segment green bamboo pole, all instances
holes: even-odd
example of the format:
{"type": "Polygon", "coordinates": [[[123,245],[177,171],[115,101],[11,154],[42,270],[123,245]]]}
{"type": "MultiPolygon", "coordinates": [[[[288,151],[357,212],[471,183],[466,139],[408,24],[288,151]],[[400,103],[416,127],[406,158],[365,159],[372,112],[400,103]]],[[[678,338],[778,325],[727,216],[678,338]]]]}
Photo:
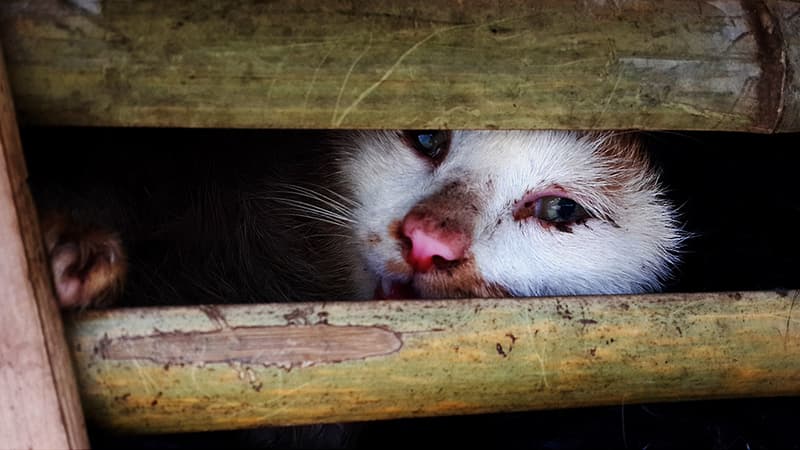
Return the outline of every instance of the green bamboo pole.
{"type": "Polygon", "coordinates": [[[798,320],[800,291],[487,300],[290,304],[139,309],[83,312],[67,324],[86,413],[93,422],[122,431],[151,433],[458,414],[729,397],[800,395],[800,324],[798,320]]]}
{"type": "Polygon", "coordinates": [[[544,0],[453,2],[449,0],[372,1],[368,2],[290,0],[278,2],[201,0],[190,2],[99,0],[8,0],[0,3],[0,37],[7,47],[10,74],[21,119],[27,124],[54,125],[296,128],[595,128],[694,129],[767,132],[800,130],[800,73],[798,69],[799,4],[787,1],[721,0],[712,2],[645,0],[624,1],[544,0]]]}

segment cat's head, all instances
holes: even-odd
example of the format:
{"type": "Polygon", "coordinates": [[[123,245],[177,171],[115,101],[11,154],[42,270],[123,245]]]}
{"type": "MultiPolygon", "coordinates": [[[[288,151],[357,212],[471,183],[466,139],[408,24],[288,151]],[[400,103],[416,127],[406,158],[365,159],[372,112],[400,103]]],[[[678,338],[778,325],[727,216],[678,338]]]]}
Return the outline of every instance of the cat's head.
{"type": "Polygon", "coordinates": [[[651,167],[637,140],[629,135],[551,131],[368,131],[348,133],[339,143],[342,150],[339,168],[354,202],[352,231],[360,264],[355,270],[362,281],[362,297],[394,298],[403,297],[442,298],[628,293],[657,290],[674,265],[683,238],[674,209],[664,198],[656,170],[651,167]]]}

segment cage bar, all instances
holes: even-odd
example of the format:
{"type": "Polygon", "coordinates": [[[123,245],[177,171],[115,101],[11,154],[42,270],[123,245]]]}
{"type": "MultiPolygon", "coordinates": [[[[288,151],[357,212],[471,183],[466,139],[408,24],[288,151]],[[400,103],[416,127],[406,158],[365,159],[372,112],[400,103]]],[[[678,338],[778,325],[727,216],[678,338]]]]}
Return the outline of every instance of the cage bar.
{"type": "Polygon", "coordinates": [[[107,310],[81,313],[68,322],[68,334],[88,417],[102,426],[135,433],[182,432],[267,426],[576,407],[664,401],[800,394],[800,324],[797,320],[799,291],[468,300],[301,303],[107,310]]]}
{"type": "Polygon", "coordinates": [[[800,4],[786,1],[718,0],[714,2],[642,0],[619,2],[572,0],[519,0],[502,2],[427,0],[353,2],[345,1],[217,2],[213,0],[166,2],[157,0],[45,1],[10,0],[0,3],[0,37],[6,45],[19,114],[24,124],[110,126],[295,128],[660,129],[772,132],[800,130],[800,71],[796,70],[800,29],[800,4]]]}
{"type": "Polygon", "coordinates": [[[26,171],[9,87],[6,77],[2,51],[0,48],[0,310],[0,435],[0,448],[88,448],[88,443],[79,396],[61,319],[51,286],[35,209],[26,182],[26,171]]]}

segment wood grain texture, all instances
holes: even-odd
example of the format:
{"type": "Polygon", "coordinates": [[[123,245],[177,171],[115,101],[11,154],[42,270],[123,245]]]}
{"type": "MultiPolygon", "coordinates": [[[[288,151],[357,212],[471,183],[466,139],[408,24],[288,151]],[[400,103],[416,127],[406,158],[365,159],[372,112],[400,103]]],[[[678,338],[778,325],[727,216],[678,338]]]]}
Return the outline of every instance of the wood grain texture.
{"type": "Polygon", "coordinates": [[[800,129],[800,3],[794,2],[778,2],[774,15],[778,18],[783,35],[786,61],[790,70],[786,74],[782,90],[784,94],[783,105],[783,110],[780,115],[780,122],[777,129],[796,130],[800,129]]]}
{"type": "Polygon", "coordinates": [[[61,319],[51,287],[35,210],[26,182],[27,176],[1,50],[0,53],[0,311],[0,436],[0,448],[32,449],[88,448],[88,441],[72,365],[67,348],[61,319]]]}
{"type": "Polygon", "coordinates": [[[800,395],[800,333],[798,292],[770,292],[485,300],[291,304],[118,310],[85,312],[68,321],[68,333],[78,367],[82,394],[91,420],[116,430],[148,433],[459,414],[730,397],[800,395]]]}
{"type": "Polygon", "coordinates": [[[255,0],[182,2],[105,0],[86,10],[59,0],[10,0],[0,3],[0,35],[8,47],[10,72],[21,118],[25,123],[59,125],[295,128],[590,128],[693,129],[767,132],[800,130],[800,81],[797,68],[800,15],[796,2],[751,0],[688,1],[634,0],[628,1],[536,0],[453,2],[449,0],[303,1],[260,2],[255,0]]]}

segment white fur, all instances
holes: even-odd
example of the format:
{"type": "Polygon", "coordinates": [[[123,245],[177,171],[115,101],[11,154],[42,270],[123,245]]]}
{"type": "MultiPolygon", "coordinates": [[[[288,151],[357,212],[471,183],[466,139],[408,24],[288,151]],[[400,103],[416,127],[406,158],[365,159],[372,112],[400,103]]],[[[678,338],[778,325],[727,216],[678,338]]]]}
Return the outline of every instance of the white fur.
{"type": "Polygon", "coordinates": [[[479,208],[470,251],[480,277],[487,283],[499,286],[514,296],[633,293],[658,289],[676,261],[683,235],[676,223],[676,212],[664,199],[655,174],[641,159],[611,164],[597,152],[604,136],[555,131],[453,131],[449,153],[439,167],[435,167],[408,147],[396,130],[350,133],[342,143],[341,175],[350,183],[350,194],[358,205],[352,215],[355,222],[352,231],[361,261],[355,270],[361,279],[363,297],[369,297],[378,281],[385,278],[407,281],[412,274],[410,267],[402,273],[389,270],[387,262],[403,263],[399,242],[389,232],[391,223],[401,220],[418,203],[455,180],[468,181],[470,192],[479,208]],[[572,226],[571,234],[546,226],[533,217],[518,222],[512,218],[513,204],[527,193],[548,189],[554,185],[560,186],[595,216],[583,224],[572,226]],[[613,195],[606,191],[611,179],[620,179],[620,170],[628,174],[625,185],[613,195]],[[378,245],[366,245],[368,236],[380,236],[378,245]]]}

